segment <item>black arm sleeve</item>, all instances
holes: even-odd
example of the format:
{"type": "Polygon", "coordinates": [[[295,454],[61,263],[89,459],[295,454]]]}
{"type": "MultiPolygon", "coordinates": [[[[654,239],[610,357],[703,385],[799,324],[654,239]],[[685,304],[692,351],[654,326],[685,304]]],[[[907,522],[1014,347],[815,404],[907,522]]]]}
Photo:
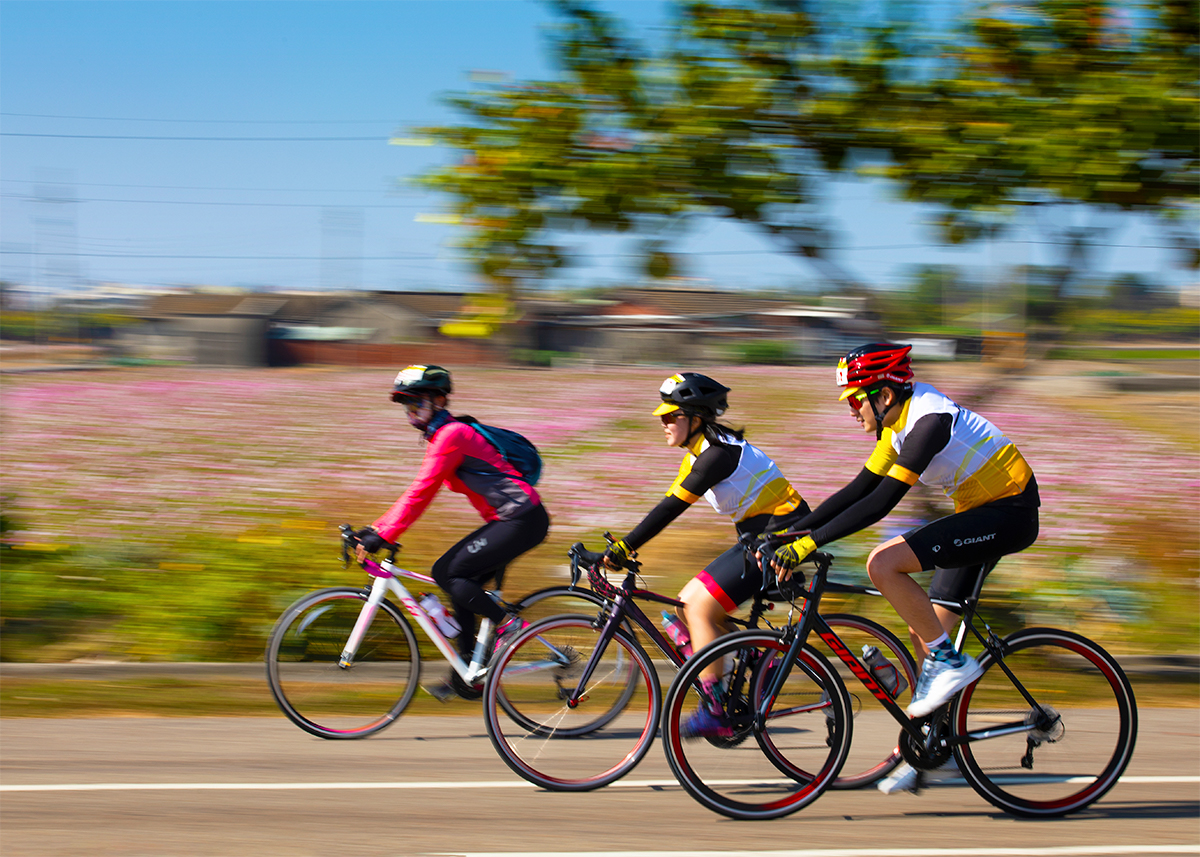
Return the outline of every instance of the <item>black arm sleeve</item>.
{"type": "MultiPolygon", "coordinates": [[[[721,481],[728,478],[735,471],[740,455],[740,447],[731,449],[713,443],[698,456],[680,486],[684,491],[697,498],[721,481]]],[[[692,504],[672,493],[662,499],[624,539],[631,549],[636,549],[650,540],[686,510],[692,504]]]]}
{"type": "Polygon", "coordinates": [[[877,522],[887,515],[899,502],[910,488],[908,484],[891,477],[881,477],[878,485],[868,495],[851,506],[826,524],[812,531],[811,538],[820,546],[852,534],[877,522]]]}
{"type": "Polygon", "coordinates": [[[663,498],[646,516],[624,539],[627,545],[632,549],[636,549],[643,545],[659,533],[676,518],[689,508],[690,504],[675,496],[670,495],[663,498]]]}
{"type": "MultiPolygon", "coordinates": [[[[911,486],[906,482],[891,476],[876,477],[877,481],[871,491],[828,521],[812,529],[811,537],[819,545],[823,545],[859,531],[881,520],[900,502],[911,486]]],[[[949,441],[954,415],[941,413],[923,416],[907,434],[895,464],[919,475],[949,441]]],[[[826,501],[810,518],[814,517],[830,501],[826,501]]]]}
{"type": "Polygon", "coordinates": [[[831,520],[871,492],[883,478],[864,467],[850,483],[829,497],[793,527],[798,530],[814,530],[831,520]]]}

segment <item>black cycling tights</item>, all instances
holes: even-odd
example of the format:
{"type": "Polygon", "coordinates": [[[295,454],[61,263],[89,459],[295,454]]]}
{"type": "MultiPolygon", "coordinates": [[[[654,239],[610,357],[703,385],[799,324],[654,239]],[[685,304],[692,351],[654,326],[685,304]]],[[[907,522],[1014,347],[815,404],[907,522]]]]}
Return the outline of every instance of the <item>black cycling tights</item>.
{"type": "Polygon", "coordinates": [[[463,628],[459,638],[461,653],[469,655],[475,635],[475,615],[483,615],[497,623],[504,619],[504,611],[485,592],[481,584],[495,577],[514,559],[541,543],[548,533],[549,517],[544,507],[540,504],[514,519],[489,522],[459,541],[434,563],[431,574],[437,584],[448,593],[455,609],[455,617],[463,628]]]}

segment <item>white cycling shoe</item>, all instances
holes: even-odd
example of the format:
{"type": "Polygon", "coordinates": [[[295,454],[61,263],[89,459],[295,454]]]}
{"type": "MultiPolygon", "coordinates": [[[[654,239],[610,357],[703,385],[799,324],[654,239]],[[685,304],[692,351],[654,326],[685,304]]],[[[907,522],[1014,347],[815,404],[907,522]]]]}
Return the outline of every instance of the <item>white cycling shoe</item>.
{"type": "Polygon", "coordinates": [[[922,672],[906,712],[913,718],[926,716],[948,701],[958,692],[979,678],[984,670],[975,659],[969,655],[962,655],[963,663],[956,667],[947,662],[927,657],[923,663],[922,672]]]}
{"type": "Polygon", "coordinates": [[[889,795],[904,792],[917,793],[919,788],[959,777],[961,776],[955,760],[951,758],[945,765],[938,769],[921,772],[906,763],[901,765],[890,775],[877,784],[878,790],[884,794],[889,795]]]}

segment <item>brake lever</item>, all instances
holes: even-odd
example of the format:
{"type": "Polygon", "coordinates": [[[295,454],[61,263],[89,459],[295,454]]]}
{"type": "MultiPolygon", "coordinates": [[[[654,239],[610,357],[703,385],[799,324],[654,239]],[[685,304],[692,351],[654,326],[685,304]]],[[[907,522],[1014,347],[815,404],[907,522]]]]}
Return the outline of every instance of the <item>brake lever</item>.
{"type": "Polygon", "coordinates": [[[348,524],[343,524],[338,527],[341,534],[341,557],[343,568],[348,568],[350,563],[350,554],[348,548],[349,543],[352,539],[353,535],[353,528],[348,524]]]}
{"type": "Polygon", "coordinates": [[[578,542],[570,548],[568,552],[571,562],[571,580],[570,587],[575,588],[578,584],[582,574],[582,570],[580,567],[580,551],[584,549],[583,543],[578,542]]]}

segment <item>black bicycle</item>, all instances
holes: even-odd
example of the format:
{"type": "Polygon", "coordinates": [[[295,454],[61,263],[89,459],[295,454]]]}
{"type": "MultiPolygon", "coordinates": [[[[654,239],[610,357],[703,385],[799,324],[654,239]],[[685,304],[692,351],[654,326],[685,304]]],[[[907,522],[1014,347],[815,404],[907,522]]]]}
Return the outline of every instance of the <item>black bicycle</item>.
{"type": "Polygon", "coordinates": [[[874,590],[827,581],[832,556],[819,552],[810,557],[814,570],[799,596],[804,599],[795,624],[781,630],[747,630],[724,637],[697,653],[678,673],[666,696],[663,717],[664,743],[670,766],[683,787],[698,801],[716,812],[738,819],[772,819],[803,809],[831,785],[851,742],[848,696],[842,677],[830,671],[810,642],[813,633],[830,647],[846,669],[900,726],[899,752],[918,771],[935,770],[954,756],[962,775],[983,798],[1008,813],[1024,817],[1057,817],[1081,810],[1100,798],[1117,782],[1132,757],[1137,733],[1137,706],[1130,683],[1117,662],[1100,646],[1077,633],[1049,628],[1027,628],[1000,638],[977,613],[982,574],[971,597],[961,602],[937,602],[963,611],[958,643],[960,650],[968,634],[983,647],[978,657],[983,676],[927,717],[910,719],[902,706],[852,652],[819,609],[824,592],[878,593],[874,590]],[[709,744],[681,739],[680,726],[698,706],[712,704],[701,692],[700,671],[717,662],[732,666],[726,682],[741,693],[730,694],[735,707],[727,712],[736,725],[754,736],[753,751],[723,752],[709,744]]]}
{"type": "MultiPolygon", "coordinates": [[[[634,559],[627,563],[623,582],[616,586],[607,579],[600,553],[589,552],[578,543],[570,549],[573,586],[585,570],[593,589],[607,602],[598,615],[569,615],[550,617],[522,631],[497,655],[484,688],[485,722],[493,744],[508,766],[527,780],[550,790],[579,791],[598,788],[619,779],[635,767],[653,744],[662,703],[662,686],[654,664],[632,629],[639,627],[675,670],[684,664],[686,658],[643,611],[638,601],[678,608],[682,602],[638,586],[641,563],[634,559]]],[[[908,686],[916,684],[916,666],[903,644],[886,628],[861,617],[839,614],[825,618],[850,640],[879,648],[894,661],[908,686]]],[[[834,787],[856,787],[873,782],[890,772],[901,759],[894,741],[880,737],[857,748],[845,774],[834,782],[834,787]]],[[[736,627],[756,629],[777,601],[788,600],[784,593],[773,591],[756,595],[745,619],[730,618],[736,627]]],[[[707,739],[707,743],[722,750],[737,747],[752,734],[745,727],[726,738],[707,739]]],[[[729,653],[736,673],[748,672],[759,652],[749,649],[729,653]]],[[[852,719],[855,707],[847,696],[828,703],[846,705],[845,720],[852,719]]],[[[836,677],[836,668],[822,657],[819,668],[836,677]]]]}

